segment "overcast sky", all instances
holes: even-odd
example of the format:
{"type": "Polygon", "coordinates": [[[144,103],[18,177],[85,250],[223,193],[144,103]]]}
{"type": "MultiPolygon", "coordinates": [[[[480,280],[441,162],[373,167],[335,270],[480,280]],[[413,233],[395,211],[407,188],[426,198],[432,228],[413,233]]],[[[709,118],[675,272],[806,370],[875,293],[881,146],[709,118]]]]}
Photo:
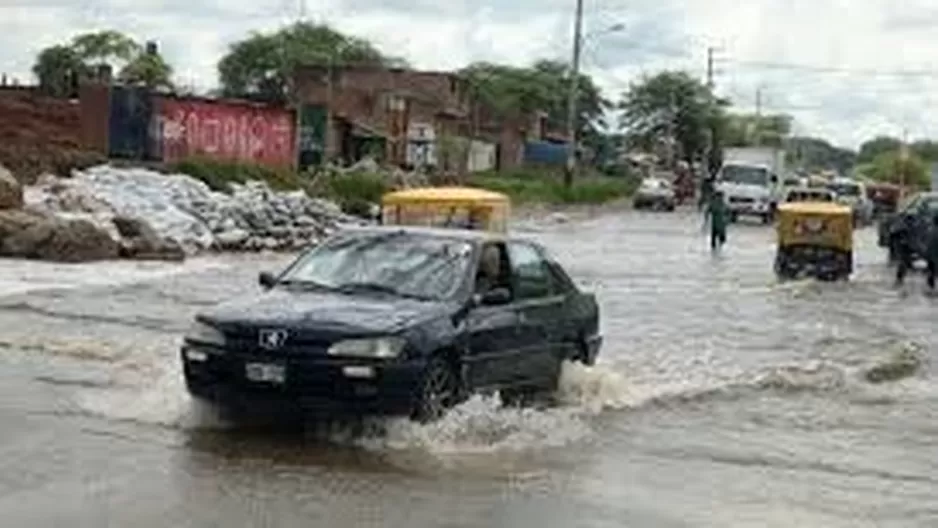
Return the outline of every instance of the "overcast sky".
{"type": "MultiPolygon", "coordinates": [[[[704,77],[707,46],[715,47],[717,92],[730,97],[741,110],[753,110],[760,85],[764,112],[785,111],[796,117],[796,133],[817,135],[849,148],[876,134],[900,135],[907,127],[910,139],[938,135],[938,44],[932,44],[938,23],[938,0],[750,0],[586,0],[584,69],[595,76],[609,96],[616,96],[641,75],[665,68],[682,68],[704,77]],[[603,30],[623,23],[623,31],[610,33],[603,30]]],[[[115,28],[140,39],[158,39],[180,82],[207,88],[215,85],[215,64],[231,42],[254,30],[272,30],[301,16],[301,0],[271,0],[270,7],[260,7],[261,2],[240,0],[0,0],[0,70],[26,80],[37,51],[88,30],[115,28]]],[[[310,21],[327,22],[345,32],[370,39],[386,53],[405,57],[418,68],[454,69],[476,59],[521,64],[540,57],[569,59],[574,0],[306,0],[306,16],[310,21]]]]}

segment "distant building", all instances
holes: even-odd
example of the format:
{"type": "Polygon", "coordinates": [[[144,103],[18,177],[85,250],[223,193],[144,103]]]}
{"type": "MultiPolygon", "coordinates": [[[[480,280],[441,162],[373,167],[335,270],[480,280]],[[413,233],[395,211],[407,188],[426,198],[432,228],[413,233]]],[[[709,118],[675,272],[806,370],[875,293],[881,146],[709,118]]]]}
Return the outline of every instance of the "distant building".
{"type": "MultiPolygon", "coordinates": [[[[496,165],[502,169],[522,164],[525,141],[533,137],[540,138],[544,132],[544,115],[498,119],[494,112],[472,98],[468,83],[457,74],[450,72],[432,72],[370,66],[339,66],[333,70],[331,91],[329,84],[329,68],[321,65],[303,67],[297,70],[295,77],[298,97],[304,106],[319,108],[318,118],[321,124],[303,124],[304,130],[321,130],[320,138],[304,132],[311,139],[304,141],[312,151],[319,147],[327,159],[337,159],[350,163],[373,154],[388,163],[403,166],[440,166],[445,154],[440,150],[449,138],[462,138],[471,150],[478,147],[480,153],[487,150],[486,143],[494,145],[496,165]],[[332,124],[325,124],[326,109],[331,100],[332,124]],[[328,126],[332,134],[324,133],[328,126]]],[[[466,153],[459,168],[466,169],[465,164],[476,165],[489,156],[466,153]]]]}

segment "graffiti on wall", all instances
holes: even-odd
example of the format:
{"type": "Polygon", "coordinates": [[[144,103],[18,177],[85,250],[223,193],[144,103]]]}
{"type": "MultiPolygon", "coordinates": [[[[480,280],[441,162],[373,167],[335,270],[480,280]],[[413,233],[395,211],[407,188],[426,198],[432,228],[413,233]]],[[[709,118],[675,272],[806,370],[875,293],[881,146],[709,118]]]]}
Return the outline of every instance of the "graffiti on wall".
{"type": "Polygon", "coordinates": [[[159,111],[154,116],[153,135],[162,160],[169,162],[195,156],[203,156],[216,159],[244,161],[272,165],[291,165],[296,161],[294,138],[295,124],[292,114],[285,109],[190,100],[164,99],[158,107],[159,111]]]}

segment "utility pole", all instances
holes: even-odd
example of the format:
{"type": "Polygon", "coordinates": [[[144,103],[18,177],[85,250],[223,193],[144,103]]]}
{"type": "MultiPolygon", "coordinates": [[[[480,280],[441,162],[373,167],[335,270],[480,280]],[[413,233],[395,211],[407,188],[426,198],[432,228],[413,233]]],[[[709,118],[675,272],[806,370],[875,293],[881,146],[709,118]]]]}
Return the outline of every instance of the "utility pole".
{"type": "Polygon", "coordinates": [[[707,48],[707,86],[711,91],[714,86],[713,75],[714,77],[714,49],[712,46],[707,48]]]}
{"type": "Polygon", "coordinates": [[[761,85],[756,88],[755,111],[755,129],[754,133],[755,137],[755,146],[761,146],[762,111],[762,87],[761,85]]]}
{"type": "Polygon", "coordinates": [[[576,147],[577,143],[576,124],[578,87],[582,34],[583,0],[576,0],[574,27],[572,60],[570,71],[570,82],[568,98],[567,133],[568,146],[566,170],[564,176],[564,183],[567,188],[572,186],[574,174],[576,167],[576,147]]]}
{"type": "Polygon", "coordinates": [[[908,141],[908,129],[904,127],[903,134],[902,143],[900,147],[900,165],[899,169],[900,199],[904,198],[906,182],[906,175],[908,166],[908,162],[910,155],[908,141]]]}

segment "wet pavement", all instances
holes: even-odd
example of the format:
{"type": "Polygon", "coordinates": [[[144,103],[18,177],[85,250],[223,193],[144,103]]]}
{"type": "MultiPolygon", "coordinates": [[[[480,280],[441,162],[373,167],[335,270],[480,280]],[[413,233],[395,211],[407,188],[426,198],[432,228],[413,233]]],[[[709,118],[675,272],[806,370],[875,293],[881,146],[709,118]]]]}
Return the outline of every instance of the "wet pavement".
{"type": "Polygon", "coordinates": [[[723,255],[711,255],[697,215],[684,211],[657,214],[626,211],[561,222],[522,222],[518,231],[543,241],[585,286],[596,290],[601,303],[606,344],[595,369],[567,368],[561,384],[563,405],[549,410],[504,410],[491,400],[475,398],[435,425],[420,426],[397,420],[375,421],[382,431],[355,437],[342,427],[310,426],[303,432],[234,428],[188,400],[181,381],[175,348],[192,315],[201,308],[255,286],[256,272],[286,263],[286,257],[229,257],[194,261],[182,274],[165,265],[119,265],[86,269],[31,265],[17,272],[35,280],[24,287],[12,264],[0,263],[0,277],[24,291],[0,298],[0,516],[3,526],[139,527],[232,526],[588,527],[775,526],[938,526],[938,391],[928,365],[935,359],[937,299],[924,295],[921,275],[900,291],[890,288],[889,271],[871,228],[858,232],[857,271],[850,283],[824,284],[808,281],[778,285],[772,273],[773,231],[758,225],[732,225],[723,255]],[[923,362],[911,376],[884,384],[866,381],[865,372],[897,363],[903,355],[923,362]]]}

